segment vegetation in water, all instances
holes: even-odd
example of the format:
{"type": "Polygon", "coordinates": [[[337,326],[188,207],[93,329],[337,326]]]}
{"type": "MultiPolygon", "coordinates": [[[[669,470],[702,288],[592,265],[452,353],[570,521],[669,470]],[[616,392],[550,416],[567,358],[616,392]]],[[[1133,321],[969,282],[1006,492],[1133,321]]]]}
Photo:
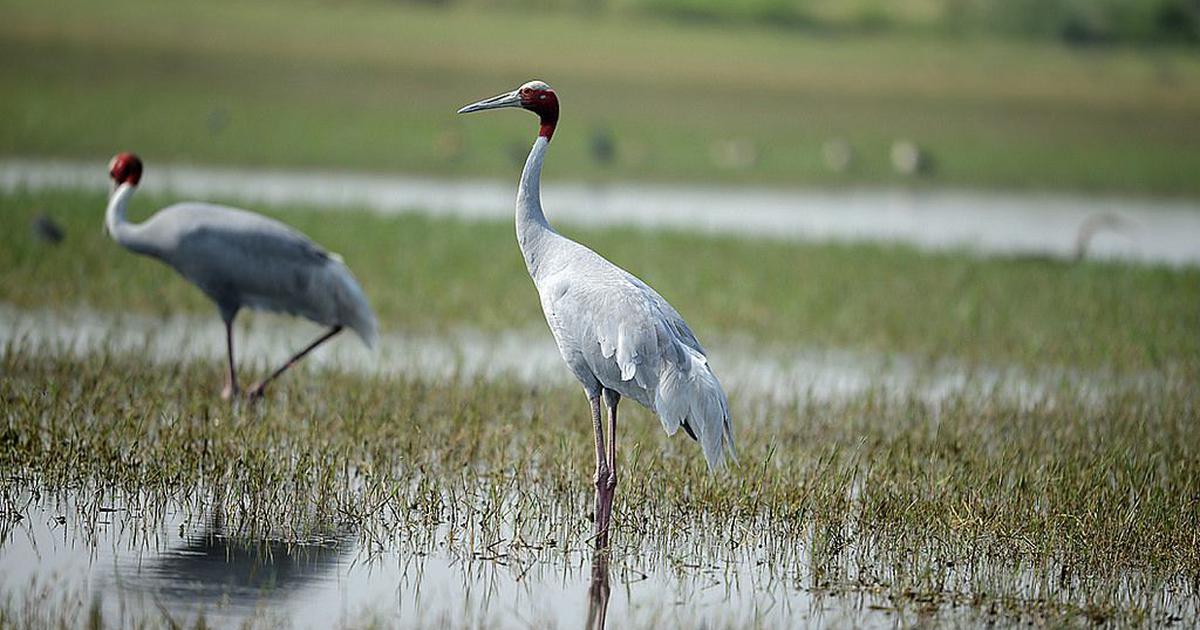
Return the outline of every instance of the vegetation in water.
{"type": "MultiPolygon", "coordinates": [[[[715,567],[751,571],[827,597],[865,597],[872,606],[970,618],[1058,624],[1091,621],[1166,623],[1196,610],[1200,560],[1194,538],[1200,522],[1196,391],[1189,383],[1169,379],[1114,389],[1096,400],[1065,387],[1040,402],[1013,403],[987,393],[932,402],[867,394],[832,404],[799,396],[788,404],[733,397],[742,465],[723,475],[709,476],[695,445],[681,435],[669,440],[651,415],[631,407],[623,422],[614,560],[634,573],[676,571],[680,580],[715,567]]],[[[211,394],[216,366],[186,362],[147,363],[138,356],[105,352],[78,359],[28,351],[15,343],[0,358],[0,457],[3,528],[10,532],[27,509],[21,497],[73,493],[81,519],[115,518],[109,506],[120,506],[124,527],[153,526],[164,505],[201,501],[224,514],[239,537],[302,540],[332,529],[352,529],[364,548],[468,558],[487,553],[551,566],[589,546],[592,458],[586,405],[576,388],[532,388],[519,382],[365,378],[336,373],[308,374],[283,382],[263,404],[231,408],[211,394]]]]}
{"type": "MultiPolygon", "coordinates": [[[[902,353],[922,359],[948,358],[986,365],[1117,371],[1174,370],[1195,374],[1200,362],[1200,271],[1190,268],[1034,258],[981,258],[965,253],[924,254],[906,247],[859,244],[809,244],[626,229],[579,229],[560,224],[559,228],[656,286],[681,311],[703,340],[744,339],[754,343],[902,353]]],[[[414,215],[382,216],[366,212],[331,212],[289,207],[257,209],[292,224],[347,260],[381,319],[382,331],[437,332],[463,326],[493,331],[529,326],[542,331],[543,317],[507,221],[471,222],[414,215]]],[[[125,252],[101,231],[105,197],[100,194],[46,192],[0,196],[0,300],[21,308],[79,306],[165,315],[179,312],[216,313],[201,293],[161,263],[125,252]],[[43,211],[62,224],[67,240],[56,248],[31,237],[30,222],[43,211]]],[[[135,196],[129,217],[137,222],[172,200],[135,196]]]]}

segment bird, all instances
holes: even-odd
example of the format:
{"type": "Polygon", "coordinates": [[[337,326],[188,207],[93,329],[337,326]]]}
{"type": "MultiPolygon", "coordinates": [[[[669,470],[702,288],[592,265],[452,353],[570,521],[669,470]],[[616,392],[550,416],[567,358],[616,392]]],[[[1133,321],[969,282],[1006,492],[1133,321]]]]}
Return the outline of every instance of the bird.
{"type": "Polygon", "coordinates": [[[1078,228],[1072,258],[1073,262],[1079,262],[1086,258],[1092,241],[1097,234],[1104,231],[1119,233],[1125,232],[1132,224],[1117,213],[1101,213],[1088,216],[1078,228]]]}
{"type": "Polygon", "coordinates": [[[617,408],[621,398],[630,398],[655,413],[669,437],[681,428],[700,445],[710,471],[723,469],[726,457],[737,462],[728,399],[710,365],[705,350],[678,311],[645,282],[583,245],[558,233],[548,222],[539,197],[542,166],[559,119],[558,94],[543,81],[529,81],[515,90],[459,108],[458,114],[505,108],[522,108],[539,116],[539,132],[526,160],[517,191],[515,219],[517,241],[528,272],[538,292],[544,316],[567,367],[582,386],[590,405],[595,439],[595,523],[597,544],[607,544],[617,477],[617,408]],[[607,447],[601,418],[600,397],[608,410],[607,447]]]}
{"type": "Polygon", "coordinates": [[[240,392],[235,368],[233,322],[242,307],[301,316],[329,329],[246,393],[251,400],[263,397],[267,385],[321,344],[350,327],[368,348],[373,348],[377,338],[377,320],[357,280],[339,256],[324,249],[302,233],[278,221],[247,210],[199,202],[183,202],[161,209],[139,225],[126,221],[126,208],[140,182],[144,164],[135,154],[126,152],[117,154],[109,163],[109,173],[114,185],[105,212],[105,230],[115,241],[129,251],[161,260],[202,291],[215,304],[225,326],[228,369],[222,399],[238,398],[240,392]]]}
{"type": "Polygon", "coordinates": [[[608,127],[604,126],[595,126],[592,131],[590,141],[590,153],[594,161],[601,166],[609,166],[614,162],[616,155],[616,140],[614,135],[608,127]]]}
{"type": "Polygon", "coordinates": [[[31,229],[34,236],[37,240],[53,245],[57,245],[63,241],[65,237],[65,231],[50,215],[45,212],[40,212],[31,223],[31,229]]]}

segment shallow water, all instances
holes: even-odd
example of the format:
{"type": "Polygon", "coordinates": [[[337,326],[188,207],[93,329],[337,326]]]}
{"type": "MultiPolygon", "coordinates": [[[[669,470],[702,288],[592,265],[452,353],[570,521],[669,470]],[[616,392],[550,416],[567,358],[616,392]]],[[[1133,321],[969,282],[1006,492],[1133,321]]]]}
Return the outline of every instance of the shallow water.
{"type": "MultiPolygon", "coordinates": [[[[464,470],[431,518],[402,498],[386,517],[369,513],[353,525],[326,518],[287,518],[280,531],[263,532],[215,506],[233,504],[196,489],[190,499],[125,497],[115,491],[76,489],[60,497],[37,493],[34,480],[0,476],[0,600],[7,597],[13,610],[31,609],[80,626],[94,604],[107,623],[123,627],[167,616],[186,625],[200,615],[217,627],[240,627],[245,623],[320,628],[376,620],[389,627],[580,627],[603,610],[611,627],[896,626],[927,622],[969,626],[989,621],[1036,621],[1042,606],[1081,606],[1098,591],[1120,606],[1148,610],[1154,622],[1194,618],[1200,611],[1194,586],[1144,581],[1133,575],[1101,585],[1066,582],[1054,566],[964,566],[960,557],[939,557],[938,540],[927,550],[875,548],[871,532],[842,531],[846,547],[831,553],[805,517],[785,523],[751,515],[724,530],[699,516],[670,531],[646,530],[619,519],[610,565],[598,562],[586,540],[589,523],[573,502],[531,475],[515,497],[511,484],[464,470]],[[937,573],[932,590],[905,591],[931,572],[937,573]],[[529,496],[547,508],[528,509],[529,496]]],[[[1109,388],[1110,379],[1077,376],[1043,380],[1018,370],[984,370],[834,352],[756,351],[743,343],[725,342],[710,353],[733,397],[841,399],[876,390],[930,397],[999,392],[1026,402],[1053,398],[1057,382],[1067,382],[1072,391],[1109,388]]],[[[385,335],[374,358],[349,339],[340,339],[313,359],[322,369],[409,374],[437,379],[450,375],[571,384],[546,330],[492,334],[461,330],[442,336],[385,335]]],[[[213,393],[218,389],[223,334],[217,317],[115,315],[88,311],[24,311],[0,304],[0,352],[31,347],[47,353],[137,352],[163,364],[194,356],[213,360],[213,393]]],[[[239,332],[244,355],[265,367],[320,332],[314,327],[282,318],[253,316],[239,332]]],[[[263,506],[241,508],[262,516],[263,506]]]]}
{"type": "MultiPolygon", "coordinates": [[[[161,505],[85,493],[56,497],[19,490],[6,495],[0,518],[0,597],[7,597],[11,610],[35,610],[41,622],[79,626],[95,608],[109,626],[126,627],[169,619],[190,627],[201,614],[212,627],[283,626],[306,628],[359,627],[372,620],[389,627],[601,627],[595,620],[606,617],[608,627],[891,627],[925,622],[969,626],[987,622],[1036,621],[1047,602],[1083,606],[1088,596],[1077,576],[1062,583],[1057,567],[958,567],[932,556],[917,562],[911,548],[895,557],[849,546],[832,560],[814,561],[810,535],[782,541],[770,528],[744,534],[743,546],[731,549],[695,533],[678,532],[683,539],[622,547],[622,538],[637,538],[619,525],[611,554],[596,554],[583,538],[550,534],[534,537],[462,523],[433,525],[421,531],[343,525],[305,533],[249,538],[212,507],[220,503],[211,496],[161,505]],[[934,590],[912,590],[910,570],[939,572],[934,590]]],[[[1143,607],[1155,624],[1195,619],[1200,609],[1193,587],[1180,583],[1144,583],[1134,574],[1108,587],[1113,603],[1143,607]]]]}
{"type": "MultiPolygon", "coordinates": [[[[932,362],[897,356],[885,357],[859,352],[791,347],[760,347],[747,342],[719,341],[707,347],[711,365],[732,397],[741,396],[775,404],[809,401],[838,402],[871,393],[935,402],[951,398],[974,399],[998,397],[1021,404],[1039,404],[1066,390],[1075,398],[1100,400],[1108,392],[1140,385],[1139,380],[1047,369],[1035,374],[1017,368],[969,366],[947,360],[932,362]]],[[[462,327],[440,335],[384,333],[374,354],[347,334],[319,348],[301,365],[366,374],[400,374],[416,378],[510,378],[533,385],[574,386],[575,382],[566,369],[548,330],[521,330],[492,333],[462,327]]],[[[224,332],[218,316],[176,315],[165,317],[99,312],[84,308],[22,310],[0,302],[0,352],[17,345],[31,351],[82,356],[106,351],[135,352],[151,361],[169,362],[191,357],[212,360],[215,370],[225,358],[224,332]]],[[[315,326],[292,318],[257,314],[241,318],[237,333],[239,364],[263,368],[274,367],[323,331],[315,326]]],[[[1141,381],[1162,378],[1151,374],[1141,381]]]]}
{"type": "MultiPolygon", "coordinates": [[[[923,191],[892,189],[830,191],[634,184],[590,184],[545,182],[542,200],[552,221],[581,225],[623,225],[815,241],[876,241],[905,243],[929,250],[964,249],[989,254],[1075,256],[1081,233],[1094,229],[1087,256],[1183,265],[1200,265],[1200,202],[1055,194],[973,192],[962,190],[923,191]]],[[[224,169],[175,165],[152,165],[143,186],[148,191],[201,199],[237,199],[249,204],[289,204],[333,208],[356,207],[387,213],[415,211],[474,219],[511,219],[515,181],[472,180],[273,170],[224,169]]],[[[13,158],[0,161],[0,191],[73,187],[105,191],[109,185],[103,163],[13,158]]]]}
{"type": "Polygon", "coordinates": [[[238,537],[200,503],[149,510],[131,509],[110,502],[100,506],[65,498],[31,503],[0,521],[0,594],[37,601],[43,615],[77,625],[95,604],[108,624],[124,626],[165,617],[190,625],[200,615],[216,627],[236,627],[248,622],[321,628],[379,620],[390,626],[423,626],[443,622],[455,627],[590,627],[588,620],[604,613],[611,628],[669,623],[783,627],[813,623],[891,626],[904,613],[868,607],[888,604],[882,596],[821,597],[751,562],[732,560],[724,566],[670,566],[625,554],[614,555],[610,564],[587,548],[519,547],[504,539],[472,552],[447,548],[445,531],[435,532],[428,547],[413,551],[405,541],[386,541],[383,548],[368,549],[352,529],[299,539],[248,540],[238,537]]]}

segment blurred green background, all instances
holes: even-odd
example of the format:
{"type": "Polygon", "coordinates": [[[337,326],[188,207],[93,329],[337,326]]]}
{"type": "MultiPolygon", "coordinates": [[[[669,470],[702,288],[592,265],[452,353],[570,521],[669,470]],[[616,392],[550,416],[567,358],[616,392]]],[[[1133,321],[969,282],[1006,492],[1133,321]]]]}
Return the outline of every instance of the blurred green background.
{"type": "Polygon", "coordinates": [[[651,16],[702,22],[759,24],[828,33],[851,33],[903,31],[958,35],[989,33],[1033,39],[1057,39],[1071,44],[1121,42],[1154,43],[1173,42],[1194,44],[1200,42],[1200,6],[1193,0],[559,0],[522,0],[480,1],[430,0],[428,4],[446,6],[454,4],[533,9],[651,16]]]}
{"type": "Polygon", "coordinates": [[[628,179],[831,186],[902,185],[1073,190],[1179,196],[1200,193],[1200,4],[1194,0],[732,0],[546,0],[397,2],[346,0],[164,2],[152,0],[4,1],[0,31],[0,154],[106,160],[116,149],[138,150],[148,161],[304,167],[448,175],[514,177],[533,136],[534,121],[518,113],[460,120],[457,107],[539,77],[559,91],[564,113],[547,176],[562,180],[628,179]]]}
{"type": "MultiPolygon", "coordinates": [[[[1163,0],[1068,2],[953,0],[872,1],[552,0],[409,2],[318,0],[183,3],[145,0],[6,1],[0,29],[0,155],[93,160],[98,181],[111,154],[135,149],[148,161],[148,179],[166,162],[497,178],[513,186],[537,125],[524,111],[457,117],[458,107],[540,77],[558,89],[564,113],[546,169],[547,182],[639,180],[791,186],[951,186],[1187,197],[1200,193],[1200,51],[1195,42],[1197,4],[1163,0]]],[[[966,251],[932,255],[896,245],[789,243],[613,228],[569,231],[659,287],[702,333],[742,334],[754,340],[904,352],[919,356],[1142,369],[1197,362],[1197,270],[1120,262],[1061,261],[1042,257],[983,259],[966,251]]],[[[463,323],[493,330],[542,320],[506,219],[498,223],[343,213],[336,222],[303,208],[259,206],[345,255],[361,277],[387,328],[422,330],[463,323]]],[[[82,303],[105,309],[209,311],[207,301],[165,269],[116,252],[99,230],[100,193],[15,192],[0,200],[0,225],[8,235],[4,300],[26,307],[82,303]],[[22,241],[26,225],[42,210],[62,221],[73,238],[71,256],[48,256],[44,245],[22,241]]],[[[138,196],[131,212],[137,221],[173,198],[138,196]]]]}

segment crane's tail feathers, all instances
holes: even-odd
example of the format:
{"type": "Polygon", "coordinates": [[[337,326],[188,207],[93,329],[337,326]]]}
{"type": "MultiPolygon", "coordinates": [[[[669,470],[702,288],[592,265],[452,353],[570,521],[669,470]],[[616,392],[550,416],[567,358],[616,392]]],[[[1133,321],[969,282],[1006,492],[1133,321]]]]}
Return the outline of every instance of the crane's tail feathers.
{"type": "Polygon", "coordinates": [[[351,327],[360,338],[365,346],[372,351],[376,350],[378,342],[378,332],[376,322],[373,315],[368,319],[357,323],[351,327]]]}
{"type": "Polygon", "coordinates": [[[368,348],[374,349],[378,339],[378,327],[376,318],[360,286],[347,266],[338,257],[330,266],[337,277],[336,285],[339,322],[354,331],[368,348]]]}
{"type": "Polygon", "coordinates": [[[659,381],[655,401],[655,409],[667,433],[672,436],[682,426],[699,442],[710,470],[718,470],[724,467],[726,454],[736,464],[736,455],[727,398],[719,382],[708,366],[704,355],[686,347],[687,362],[684,366],[668,363],[659,381]]]}

